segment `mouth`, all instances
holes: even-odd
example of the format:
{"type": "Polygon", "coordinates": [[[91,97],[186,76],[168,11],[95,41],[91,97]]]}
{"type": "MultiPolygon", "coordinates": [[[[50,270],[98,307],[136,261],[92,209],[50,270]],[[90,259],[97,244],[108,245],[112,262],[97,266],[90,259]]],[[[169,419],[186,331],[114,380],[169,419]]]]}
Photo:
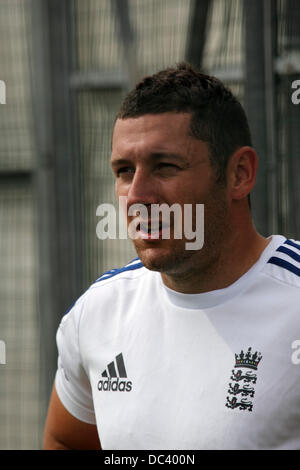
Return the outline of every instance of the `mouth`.
{"type": "Polygon", "coordinates": [[[169,226],[169,225],[164,224],[160,221],[148,220],[150,221],[140,221],[140,222],[137,226],[137,230],[139,233],[141,238],[145,240],[158,240],[162,239],[162,237],[163,231],[170,227],[169,226]]]}

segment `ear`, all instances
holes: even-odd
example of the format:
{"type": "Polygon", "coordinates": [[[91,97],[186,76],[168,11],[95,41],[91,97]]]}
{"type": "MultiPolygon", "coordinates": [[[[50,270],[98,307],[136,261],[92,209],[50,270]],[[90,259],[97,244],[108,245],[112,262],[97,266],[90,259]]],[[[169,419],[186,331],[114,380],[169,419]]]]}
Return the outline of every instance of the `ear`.
{"type": "Polygon", "coordinates": [[[248,146],[244,146],[235,151],[230,157],[227,168],[227,181],[232,200],[240,200],[248,196],[255,184],[258,165],[258,158],[254,149],[248,146]]]}

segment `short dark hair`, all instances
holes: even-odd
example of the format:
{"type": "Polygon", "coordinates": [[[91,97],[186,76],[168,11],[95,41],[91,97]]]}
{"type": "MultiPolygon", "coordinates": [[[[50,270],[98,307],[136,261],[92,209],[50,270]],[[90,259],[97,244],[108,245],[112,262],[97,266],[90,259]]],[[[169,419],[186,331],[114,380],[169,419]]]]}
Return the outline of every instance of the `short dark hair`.
{"type": "Polygon", "coordinates": [[[228,88],[218,79],[195,70],[190,64],[183,62],[173,67],[168,68],[152,75],[144,77],[125,98],[116,119],[122,119],[138,117],[147,114],[160,114],[165,112],[188,113],[192,114],[190,126],[191,135],[207,143],[210,151],[211,161],[216,170],[218,182],[226,182],[226,169],[229,158],[236,149],[245,145],[252,146],[250,132],[246,115],[240,103],[228,88]]]}

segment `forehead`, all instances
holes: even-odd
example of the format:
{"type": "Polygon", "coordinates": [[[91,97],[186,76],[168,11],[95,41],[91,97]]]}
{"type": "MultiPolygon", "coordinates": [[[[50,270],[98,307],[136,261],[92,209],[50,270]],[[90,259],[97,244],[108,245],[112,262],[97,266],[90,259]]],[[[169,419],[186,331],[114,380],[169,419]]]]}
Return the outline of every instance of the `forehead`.
{"type": "Polygon", "coordinates": [[[118,119],[115,125],[112,138],[112,154],[121,152],[132,151],[135,149],[145,150],[149,149],[164,150],[168,151],[178,149],[187,145],[188,140],[196,140],[190,136],[190,124],[191,114],[187,113],[163,113],[155,115],[150,114],[134,118],[118,119]]]}

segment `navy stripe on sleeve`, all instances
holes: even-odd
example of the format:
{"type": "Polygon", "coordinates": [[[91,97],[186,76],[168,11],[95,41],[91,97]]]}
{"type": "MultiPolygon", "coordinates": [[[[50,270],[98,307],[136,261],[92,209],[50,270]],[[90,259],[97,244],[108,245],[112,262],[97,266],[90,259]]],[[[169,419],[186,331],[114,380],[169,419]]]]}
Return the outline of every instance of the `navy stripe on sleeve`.
{"type": "Polygon", "coordinates": [[[298,254],[288,248],[284,246],[280,246],[276,251],[284,253],[289,256],[293,259],[298,262],[300,262],[300,254],[298,254]]]}
{"type": "Polygon", "coordinates": [[[295,274],[300,277],[300,269],[295,266],[287,261],[280,258],[275,257],[271,257],[268,262],[269,263],[276,265],[285,269],[295,274]]]}

